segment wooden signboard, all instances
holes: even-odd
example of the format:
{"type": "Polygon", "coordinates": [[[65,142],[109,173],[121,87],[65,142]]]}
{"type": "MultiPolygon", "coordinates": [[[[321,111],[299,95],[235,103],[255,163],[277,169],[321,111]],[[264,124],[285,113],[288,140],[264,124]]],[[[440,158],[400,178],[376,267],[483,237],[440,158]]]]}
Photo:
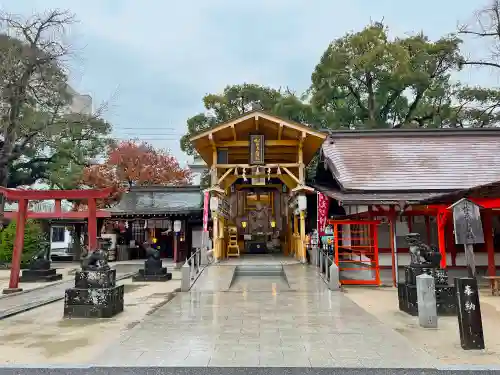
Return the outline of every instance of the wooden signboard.
{"type": "Polygon", "coordinates": [[[265,147],[265,142],[264,135],[260,134],[250,134],[250,156],[249,165],[264,165],[265,163],[264,159],[265,157],[264,151],[265,147]]]}
{"type": "Polygon", "coordinates": [[[227,219],[228,217],[229,219],[230,207],[229,202],[226,196],[223,197],[219,198],[218,213],[223,217],[227,219]]]}
{"type": "Polygon", "coordinates": [[[457,202],[452,206],[453,210],[455,241],[456,244],[469,245],[484,243],[484,237],[480,213],[480,206],[465,198],[463,198],[457,202]]]}

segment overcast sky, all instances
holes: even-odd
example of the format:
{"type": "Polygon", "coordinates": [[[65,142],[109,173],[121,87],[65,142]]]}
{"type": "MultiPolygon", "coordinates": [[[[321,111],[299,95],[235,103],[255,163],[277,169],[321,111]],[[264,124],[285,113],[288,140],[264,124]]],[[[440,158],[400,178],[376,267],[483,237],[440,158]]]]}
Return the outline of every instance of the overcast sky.
{"type": "MultiPolygon", "coordinates": [[[[247,82],[279,87],[287,86],[301,93],[309,86],[311,72],[330,41],[350,31],[361,29],[371,21],[384,20],[394,34],[401,35],[422,30],[432,38],[454,31],[459,21],[469,21],[474,10],[487,2],[483,0],[422,0],[418,1],[390,0],[255,0],[251,1],[219,0],[185,0],[181,1],[153,0],[3,0],[0,6],[10,12],[26,14],[50,8],[70,9],[80,22],[72,28],[70,36],[77,56],[72,62],[71,83],[78,92],[91,94],[95,104],[110,102],[104,117],[114,125],[116,137],[124,139],[138,137],[146,139],[158,147],[168,148],[184,163],[188,158],[179,149],[179,138],[184,132],[186,119],[203,110],[201,99],[207,93],[219,93],[226,85],[247,82]]],[[[468,72],[461,77],[475,83],[490,83],[490,72],[473,73],[468,72]]]]}

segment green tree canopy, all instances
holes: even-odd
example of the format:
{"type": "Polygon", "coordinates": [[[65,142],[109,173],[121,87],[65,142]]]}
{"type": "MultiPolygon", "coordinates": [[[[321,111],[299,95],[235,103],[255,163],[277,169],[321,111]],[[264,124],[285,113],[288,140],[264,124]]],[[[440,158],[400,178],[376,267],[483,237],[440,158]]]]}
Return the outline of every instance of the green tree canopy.
{"type": "Polygon", "coordinates": [[[363,128],[382,128],[395,127],[416,123],[420,126],[433,126],[442,111],[451,105],[451,92],[450,73],[457,69],[461,57],[459,53],[460,40],[452,35],[432,42],[422,33],[413,36],[390,39],[387,28],[380,22],[365,27],[361,32],[350,33],[333,41],[322,56],[312,75],[312,84],[310,90],[312,106],[329,114],[330,127],[363,128]]]}
{"type": "MultiPolygon", "coordinates": [[[[22,263],[28,263],[35,254],[44,250],[47,251],[50,246],[47,236],[38,222],[31,220],[26,221],[24,235],[24,243],[22,255],[22,263]]],[[[16,226],[16,221],[11,221],[7,227],[0,233],[0,262],[4,263],[8,263],[12,261],[13,249],[15,240],[16,226]]]]}
{"type": "Polygon", "coordinates": [[[72,15],[57,10],[35,15],[28,18],[7,14],[0,14],[0,74],[2,78],[0,85],[0,130],[2,137],[0,144],[0,185],[13,187],[21,185],[29,185],[40,179],[52,183],[65,184],[65,180],[74,179],[91,160],[104,152],[110,141],[111,126],[95,114],[71,113],[71,106],[74,92],[68,85],[64,61],[69,52],[68,45],[63,36],[65,28],[73,22],[72,15]]]}
{"type": "Polygon", "coordinates": [[[191,155],[195,153],[189,141],[190,137],[197,133],[208,129],[220,123],[227,121],[244,113],[250,110],[251,103],[259,103],[263,110],[287,119],[311,125],[315,125],[320,123],[320,116],[304,101],[289,90],[278,90],[260,85],[244,83],[246,84],[228,86],[219,94],[208,94],[203,98],[203,102],[206,112],[197,114],[187,120],[187,133],[182,137],[180,142],[182,150],[191,155]]]}

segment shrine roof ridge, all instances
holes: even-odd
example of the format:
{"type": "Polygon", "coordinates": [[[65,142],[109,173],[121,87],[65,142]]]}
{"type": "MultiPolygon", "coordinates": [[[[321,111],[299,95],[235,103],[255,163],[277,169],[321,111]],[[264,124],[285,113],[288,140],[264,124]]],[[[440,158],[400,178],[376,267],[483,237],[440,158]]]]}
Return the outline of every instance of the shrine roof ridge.
{"type": "Polygon", "coordinates": [[[398,128],[384,129],[355,129],[349,130],[345,129],[341,130],[324,129],[320,129],[321,132],[327,133],[329,139],[336,138],[345,138],[352,137],[356,138],[363,137],[413,137],[417,136],[434,137],[438,137],[442,135],[451,136],[489,136],[500,137],[500,127],[495,127],[491,128],[447,128],[403,129],[398,128]]]}
{"type": "Polygon", "coordinates": [[[129,190],[129,192],[200,192],[201,194],[201,189],[200,185],[146,185],[142,186],[132,186],[129,190]]]}

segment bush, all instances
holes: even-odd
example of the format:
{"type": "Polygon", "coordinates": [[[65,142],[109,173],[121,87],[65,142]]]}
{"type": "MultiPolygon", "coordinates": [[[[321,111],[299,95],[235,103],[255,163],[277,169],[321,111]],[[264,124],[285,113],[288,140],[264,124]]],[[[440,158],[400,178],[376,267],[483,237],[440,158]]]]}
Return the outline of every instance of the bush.
{"type": "MultiPolygon", "coordinates": [[[[21,261],[23,263],[28,263],[35,254],[47,248],[51,244],[47,241],[47,237],[39,223],[33,220],[27,220],[25,227],[24,238],[24,244],[21,261]]],[[[7,227],[0,233],[0,262],[5,263],[9,263],[12,261],[12,257],[16,230],[16,221],[11,221],[7,227]]]]}

